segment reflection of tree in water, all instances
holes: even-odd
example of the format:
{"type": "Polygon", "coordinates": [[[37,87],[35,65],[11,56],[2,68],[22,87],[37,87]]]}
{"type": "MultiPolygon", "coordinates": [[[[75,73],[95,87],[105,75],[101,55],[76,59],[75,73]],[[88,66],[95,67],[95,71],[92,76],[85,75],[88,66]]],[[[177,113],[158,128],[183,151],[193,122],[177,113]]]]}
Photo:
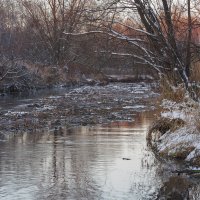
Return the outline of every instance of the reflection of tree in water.
{"type": "MultiPolygon", "coordinates": [[[[167,194],[174,190],[175,184],[171,183],[174,178],[167,178],[172,175],[170,171],[165,169],[169,167],[166,163],[160,162],[146,146],[145,139],[145,131],[151,121],[152,113],[138,113],[135,117],[135,122],[112,122],[109,127],[83,127],[67,130],[59,128],[50,133],[33,134],[17,136],[12,141],[15,151],[18,149],[17,153],[10,152],[12,160],[19,159],[25,160],[26,163],[18,166],[21,168],[17,168],[17,173],[21,174],[21,170],[26,170],[26,178],[30,179],[36,176],[34,184],[38,186],[36,193],[37,199],[60,199],[103,199],[105,194],[113,193],[118,187],[112,179],[114,175],[121,177],[120,170],[113,174],[113,169],[127,163],[127,166],[137,169],[130,175],[130,185],[127,186],[129,190],[130,196],[138,192],[145,196],[150,190],[160,188],[158,192],[160,196],[167,194]],[[123,161],[122,157],[125,151],[133,151],[133,158],[129,161],[123,161]],[[128,164],[133,161],[133,165],[128,164]],[[28,157],[33,155],[33,158],[28,157]],[[124,134],[126,131],[128,134],[124,134]]],[[[189,192],[195,199],[199,199],[200,186],[194,186],[189,188],[189,192]]],[[[3,171],[2,166],[6,165],[0,160],[0,170],[3,171]]],[[[122,180],[119,177],[113,180],[116,181],[122,180]]],[[[13,166],[12,172],[16,170],[16,166],[13,166]]],[[[127,184],[120,181],[119,185],[127,184]]],[[[188,187],[182,187],[187,191],[188,187]]]]}
{"type": "MultiPolygon", "coordinates": [[[[106,139],[109,139],[109,136],[100,136],[92,137],[85,135],[89,130],[88,126],[81,128],[64,132],[64,134],[67,139],[68,145],[59,142],[60,134],[58,130],[52,138],[53,143],[52,146],[52,165],[50,178],[49,182],[53,184],[48,188],[47,192],[49,192],[48,198],[54,198],[57,196],[61,199],[70,198],[70,197],[75,199],[79,198],[96,199],[101,198],[103,191],[101,190],[103,186],[99,181],[96,175],[99,162],[102,158],[100,156],[104,155],[104,159],[107,159],[107,163],[109,163],[117,157],[118,150],[124,146],[117,142],[117,151],[110,152],[110,147],[115,147],[115,144],[110,145],[110,141],[106,143],[106,139]],[[104,142],[103,146],[95,145],[95,143],[99,143],[104,142]],[[70,140],[72,143],[70,146],[70,140]]],[[[155,183],[149,184],[152,187],[162,185],[162,180],[166,180],[171,175],[169,171],[166,170],[166,165],[156,159],[152,159],[152,154],[147,150],[141,161],[141,167],[146,169],[144,173],[149,174],[144,181],[149,182],[153,181],[148,176],[153,173],[155,183]],[[160,182],[159,185],[156,181],[160,182]]],[[[160,199],[170,196],[171,199],[177,200],[188,195],[189,188],[185,179],[178,176],[179,177],[170,177],[168,181],[164,182],[163,186],[159,190],[158,194],[160,199]],[[181,185],[178,183],[180,182],[184,183],[181,185]],[[180,186],[177,188],[177,184],[180,186]]],[[[133,194],[137,188],[137,190],[145,193],[150,188],[146,188],[148,183],[144,183],[143,187],[133,183],[132,188],[133,186],[133,194]]],[[[190,190],[192,196],[198,199],[199,191],[199,187],[194,187],[190,190]]],[[[101,178],[106,180],[108,169],[105,161],[103,168],[105,168],[101,178]]],[[[139,177],[144,175],[138,174],[139,177]]],[[[125,124],[126,128],[127,124],[125,124]]]]}
{"type": "Polygon", "coordinates": [[[150,111],[151,112],[145,111],[147,112],[141,112],[135,113],[135,116],[133,121],[114,121],[110,123],[105,125],[104,127],[108,129],[109,130],[111,128],[117,128],[121,129],[128,128],[126,129],[130,128],[134,128],[139,130],[140,129],[144,128],[148,128],[148,127],[153,120],[153,119],[152,115],[153,117],[154,112],[150,111]]]}
{"type": "Polygon", "coordinates": [[[89,157],[95,157],[95,152],[87,146],[81,145],[81,136],[72,130],[63,133],[60,128],[60,130],[56,130],[51,138],[52,143],[52,147],[50,150],[51,156],[50,163],[46,163],[48,167],[46,175],[43,180],[41,180],[44,184],[43,192],[47,194],[44,195],[46,199],[56,199],[54,198],[63,199],[69,199],[67,198],[76,199],[85,198],[89,199],[93,199],[98,198],[99,194],[98,185],[93,179],[93,175],[89,174],[91,173],[90,169],[91,165],[89,157]],[[62,134],[65,138],[63,141],[62,134]],[[69,144],[71,140],[72,144],[69,144]],[[66,146],[65,139],[67,144],[66,146]]]}
{"type": "Polygon", "coordinates": [[[101,191],[99,190],[99,186],[97,182],[94,177],[95,177],[95,173],[94,173],[93,169],[98,161],[98,150],[99,150],[97,146],[92,143],[94,142],[95,144],[95,138],[89,136],[84,134],[88,132],[88,127],[83,127],[81,130],[81,128],[76,130],[76,133],[72,134],[70,134],[70,138],[67,138],[71,141],[74,142],[72,147],[68,147],[69,152],[69,156],[71,160],[70,165],[68,170],[71,175],[69,178],[70,178],[70,188],[72,192],[71,196],[75,199],[79,199],[83,198],[90,199],[99,199],[101,196],[101,191]]]}
{"type": "Polygon", "coordinates": [[[56,199],[54,198],[61,199],[67,199],[69,191],[69,188],[66,175],[66,170],[65,159],[66,149],[64,143],[59,141],[59,137],[63,134],[61,129],[59,130],[55,130],[53,134],[52,133],[50,139],[51,137],[52,144],[50,149],[49,147],[49,160],[45,163],[41,164],[46,165],[45,169],[46,171],[45,175],[42,180],[44,188],[41,188],[41,193],[43,189],[43,195],[41,196],[45,196],[45,199],[56,199]]]}

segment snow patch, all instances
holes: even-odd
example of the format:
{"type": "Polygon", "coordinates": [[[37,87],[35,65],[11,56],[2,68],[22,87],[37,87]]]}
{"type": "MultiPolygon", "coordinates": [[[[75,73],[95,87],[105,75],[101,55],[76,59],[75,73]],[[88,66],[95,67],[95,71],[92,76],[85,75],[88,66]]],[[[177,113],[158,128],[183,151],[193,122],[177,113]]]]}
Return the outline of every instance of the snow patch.
{"type": "Polygon", "coordinates": [[[147,107],[143,105],[136,105],[134,106],[128,106],[122,107],[125,109],[142,109],[147,107]]]}
{"type": "Polygon", "coordinates": [[[42,111],[52,110],[56,107],[54,106],[44,105],[46,106],[44,106],[41,108],[36,108],[36,110],[41,112],[42,111]]]}
{"type": "Polygon", "coordinates": [[[161,117],[172,119],[181,119],[186,123],[182,126],[176,128],[178,129],[173,130],[169,130],[166,132],[156,140],[153,144],[157,148],[157,152],[166,154],[169,156],[175,156],[182,155],[180,154],[186,152],[186,157],[185,161],[189,161],[193,162],[194,159],[199,158],[200,158],[200,134],[198,129],[196,125],[196,120],[199,116],[200,109],[199,104],[190,99],[187,99],[183,102],[178,103],[171,101],[167,100],[163,100],[162,105],[163,109],[165,110],[161,113],[161,117]]]}
{"type": "Polygon", "coordinates": [[[187,121],[187,115],[184,113],[180,111],[174,111],[170,112],[162,112],[161,115],[163,117],[173,119],[181,119],[185,121],[186,119],[187,121]]]}
{"type": "Polygon", "coordinates": [[[27,112],[19,112],[15,111],[11,112],[13,111],[9,111],[4,115],[7,116],[15,116],[20,117],[25,115],[29,113],[27,112]]]}

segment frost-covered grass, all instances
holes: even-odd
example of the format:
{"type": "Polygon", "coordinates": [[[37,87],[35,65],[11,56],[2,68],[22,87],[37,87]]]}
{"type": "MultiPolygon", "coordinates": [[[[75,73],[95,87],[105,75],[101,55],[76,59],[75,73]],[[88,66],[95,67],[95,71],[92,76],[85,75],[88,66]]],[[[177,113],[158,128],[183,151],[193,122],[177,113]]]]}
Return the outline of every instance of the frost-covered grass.
{"type": "Polygon", "coordinates": [[[154,123],[149,132],[149,138],[152,145],[155,149],[160,155],[179,159],[183,159],[191,164],[200,166],[200,117],[199,119],[200,113],[200,105],[196,102],[187,97],[188,98],[184,98],[184,101],[178,103],[170,100],[163,100],[161,105],[162,107],[162,111],[158,120],[154,123]]]}

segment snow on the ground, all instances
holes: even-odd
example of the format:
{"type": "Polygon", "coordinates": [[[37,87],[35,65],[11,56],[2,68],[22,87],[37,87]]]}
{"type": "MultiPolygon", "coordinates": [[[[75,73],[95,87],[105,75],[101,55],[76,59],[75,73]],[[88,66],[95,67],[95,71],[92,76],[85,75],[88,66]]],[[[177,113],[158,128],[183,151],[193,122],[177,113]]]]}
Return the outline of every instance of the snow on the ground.
{"type": "Polygon", "coordinates": [[[163,112],[161,113],[161,117],[163,117],[173,119],[179,119],[177,118],[184,120],[186,120],[188,116],[184,113],[180,111],[170,111],[172,112],[168,111],[170,112],[163,112]]]}
{"type": "Polygon", "coordinates": [[[46,105],[42,106],[44,107],[36,108],[36,110],[41,112],[44,111],[48,110],[52,110],[56,107],[54,106],[46,105]]]}
{"type": "Polygon", "coordinates": [[[181,119],[183,120],[189,125],[193,124],[194,125],[195,118],[197,117],[199,110],[199,104],[196,102],[190,99],[185,99],[185,101],[183,102],[178,103],[171,101],[167,100],[163,100],[162,104],[161,105],[165,111],[161,112],[161,117],[164,117],[172,119],[181,119]]]}
{"type": "Polygon", "coordinates": [[[127,109],[143,109],[147,107],[144,105],[136,105],[134,106],[125,106],[122,108],[127,109]]]}
{"type": "Polygon", "coordinates": [[[164,151],[165,149],[169,149],[173,147],[176,147],[177,144],[189,144],[195,147],[195,146],[198,147],[197,142],[195,141],[200,141],[200,136],[195,128],[196,127],[189,127],[185,126],[181,128],[180,128],[172,133],[167,133],[163,135],[159,138],[160,142],[161,143],[157,145],[159,151],[164,151]]]}
{"type": "Polygon", "coordinates": [[[9,111],[4,115],[7,116],[18,116],[18,117],[28,114],[28,112],[21,112],[13,111],[9,111]]]}
{"type": "Polygon", "coordinates": [[[187,152],[186,153],[186,161],[190,161],[192,164],[195,159],[200,158],[200,132],[197,127],[197,120],[199,116],[200,108],[198,103],[190,99],[186,99],[184,102],[178,103],[171,101],[167,100],[163,100],[162,106],[164,111],[161,113],[161,117],[165,118],[174,119],[180,119],[184,121],[185,123],[184,125],[173,131],[170,130],[158,138],[158,139],[155,143],[158,152],[162,154],[164,151],[164,154],[173,157],[184,151],[189,151],[187,152]]]}
{"type": "Polygon", "coordinates": [[[127,84],[129,83],[124,84],[120,83],[121,84],[116,84],[109,84],[105,86],[101,87],[103,86],[83,86],[79,88],[76,88],[72,90],[68,93],[66,93],[66,97],[67,96],[74,94],[89,94],[102,93],[102,92],[105,94],[109,92],[123,92],[127,94],[138,94],[145,95],[148,91],[148,96],[155,96],[159,95],[155,93],[151,90],[152,85],[144,83],[133,83],[127,84]]]}

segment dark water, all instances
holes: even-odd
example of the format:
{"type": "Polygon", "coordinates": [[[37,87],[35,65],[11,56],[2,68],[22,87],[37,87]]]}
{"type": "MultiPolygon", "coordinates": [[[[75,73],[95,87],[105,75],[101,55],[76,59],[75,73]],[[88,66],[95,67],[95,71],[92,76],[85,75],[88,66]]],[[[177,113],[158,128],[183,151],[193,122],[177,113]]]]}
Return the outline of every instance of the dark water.
{"type": "Polygon", "coordinates": [[[74,88],[72,87],[65,87],[67,88],[57,87],[59,88],[43,89],[36,91],[33,90],[27,93],[27,92],[8,94],[4,96],[0,96],[0,111],[4,110],[8,110],[20,105],[28,104],[29,103],[33,103],[47,97],[60,96],[74,88]]]}
{"type": "MultiPolygon", "coordinates": [[[[46,199],[50,200],[77,199],[85,200],[100,199],[119,200],[132,199],[155,199],[160,191],[164,182],[168,180],[171,175],[170,169],[177,166],[171,163],[166,164],[157,160],[153,154],[148,148],[145,141],[147,129],[152,119],[152,113],[139,113],[134,122],[114,122],[105,126],[87,127],[81,127],[69,130],[62,129],[47,133],[29,134],[23,133],[0,143],[0,199],[5,200],[41,200],[46,199]]],[[[190,190],[192,199],[196,199],[199,189],[197,185],[190,190]]]]}

